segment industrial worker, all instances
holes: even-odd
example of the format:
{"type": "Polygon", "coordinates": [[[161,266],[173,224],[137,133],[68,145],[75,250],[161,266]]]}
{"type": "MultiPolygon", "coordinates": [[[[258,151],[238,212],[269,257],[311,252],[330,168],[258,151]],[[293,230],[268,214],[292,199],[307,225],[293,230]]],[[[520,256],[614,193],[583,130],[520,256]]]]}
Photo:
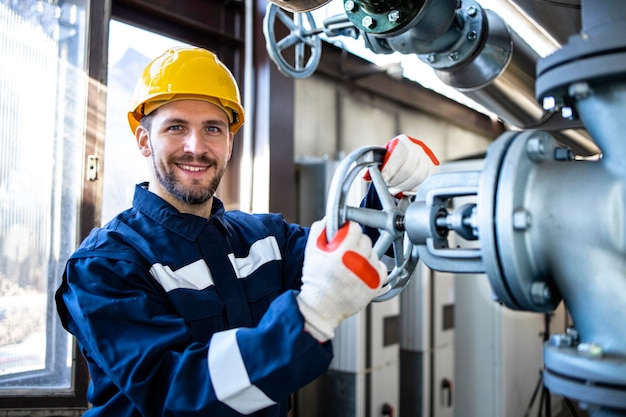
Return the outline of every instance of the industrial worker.
{"type": "MultiPolygon", "coordinates": [[[[170,49],[150,63],[139,80],[128,116],[139,150],[150,166],[150,181],[136,186],[132,207],[115,217],[106,226],[93,230],[69,259],[56,297],[58,313],[65,328],[75,336],[91,375],[88,416],[287,416],[290,395],[325,372],[331,362],[334,331],[341,321],[365,308],[371,300],[385,292],[386,269],[372,250],[371,240],[356,223],[347,222],[329,242],[322,221],[313,224],[311,229],[288,223],[278,214],[248,214],[238,211],[226,211],[221,201],[214,195],[231,155],[234,136],[245,120],[235,78],[211,51],[193,47],[170,49]]],[[[421,182],[434,164],[422,148],[403,136],[384,169],[391,185],[405,183],[407,191],[421,182]],[[418,177],[405,168],[407,157],[420,166],[418,177]]]]}

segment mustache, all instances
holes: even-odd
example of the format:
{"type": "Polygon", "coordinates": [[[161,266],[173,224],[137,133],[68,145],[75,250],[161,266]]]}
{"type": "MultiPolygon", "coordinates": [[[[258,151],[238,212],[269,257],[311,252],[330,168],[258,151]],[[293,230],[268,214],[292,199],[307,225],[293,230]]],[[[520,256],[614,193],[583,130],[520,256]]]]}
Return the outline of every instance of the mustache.
{"type": "Polygon", "coordinates": [[[205,165],[217,165],[218,163],[217,159],[204,155],[195,156],[193,155],[186,154],[176,159],[171,161],[178,164],[189,164],[193,163],[205,165]]]}

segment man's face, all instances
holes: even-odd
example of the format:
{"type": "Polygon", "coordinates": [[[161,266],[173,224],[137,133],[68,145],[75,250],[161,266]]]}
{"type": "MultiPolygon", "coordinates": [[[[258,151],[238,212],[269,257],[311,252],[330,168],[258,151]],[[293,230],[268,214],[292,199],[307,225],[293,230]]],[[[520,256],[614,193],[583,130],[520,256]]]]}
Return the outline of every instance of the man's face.
{"type": "Polygon", "coordinates": [[[223,175],[232,151],[233,135],[229,130],[229,122],[226,114],[220,107],[208,102],[197,100],[179,100],[167,104],[157,109],[153,114],[149,132],[143,127],[138,128],[136,134],[139,147],[143,155],[150,158],[153,180],[150,185],[151,190],[164,199],[179,208],[203,204],[212,198],[223,175]]]}

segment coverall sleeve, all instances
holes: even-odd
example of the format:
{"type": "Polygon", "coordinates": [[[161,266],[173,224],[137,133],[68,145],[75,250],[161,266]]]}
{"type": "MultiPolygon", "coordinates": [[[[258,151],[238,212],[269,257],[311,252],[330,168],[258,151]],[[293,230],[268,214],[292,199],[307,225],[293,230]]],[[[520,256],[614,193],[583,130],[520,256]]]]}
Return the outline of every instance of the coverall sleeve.
{"type": "MultiPolygon", "coordinates": [[[[251,328],[240,328],[214,333],[207,344],[195,343],[185,321],[173,312],[164,290],[151,279],[144,266],[129,260],[111,259],[104,256],[73,258],[68,262],[61,286],[57,292],[57,307],[64,326],[75,336],[91,368],[98,369],[91,374],[107,380],[108,384],[129,400],[146,416],[229,416],[252,413],[279,402],[326,371],[333,356],[330,343],[322,345],[303,330],[303,318],[297,307],[295,291],[288,291],[274,300],[258,326],[251,328]]],[[[91,390],[89,401],[96,405],[111,400],[111,393],[91,390]]]]}

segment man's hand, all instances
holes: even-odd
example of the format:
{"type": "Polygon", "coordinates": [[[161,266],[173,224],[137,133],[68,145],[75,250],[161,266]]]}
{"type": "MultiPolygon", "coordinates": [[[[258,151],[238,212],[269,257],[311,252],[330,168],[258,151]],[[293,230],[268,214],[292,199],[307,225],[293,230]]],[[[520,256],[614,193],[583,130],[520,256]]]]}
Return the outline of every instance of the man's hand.
{"type": "MultiPolygon", "coordinates": [[[[385,156],[381,170],[381,174],[387,185],[391,194],[395,196],[414,193],[419,185],[430,175],[438,171],[439,161],[431,149],[421,141],[403,134],[395,137],[385,145],[387,152],[385,156]]],[[[365,179],[369,180],[369,174],[366,174],[365,179]]]]}
{"type": "Polygon", "coordinates": [[[362,233],[361,227],[356,222],[349,222],[343,225],[331,241],[327,240],[324,220],[312,224],[305,252],[301,291],[297,298],[300,310],[305,318],[305,329],[320,342],[324,342],[334,337],[334,331],[341,321],[357,313],[366,307],[372,299],[386,292],[388,288],[381,288],[387,276],[386,268],[373,251],[370,238],[362,233]]]}

